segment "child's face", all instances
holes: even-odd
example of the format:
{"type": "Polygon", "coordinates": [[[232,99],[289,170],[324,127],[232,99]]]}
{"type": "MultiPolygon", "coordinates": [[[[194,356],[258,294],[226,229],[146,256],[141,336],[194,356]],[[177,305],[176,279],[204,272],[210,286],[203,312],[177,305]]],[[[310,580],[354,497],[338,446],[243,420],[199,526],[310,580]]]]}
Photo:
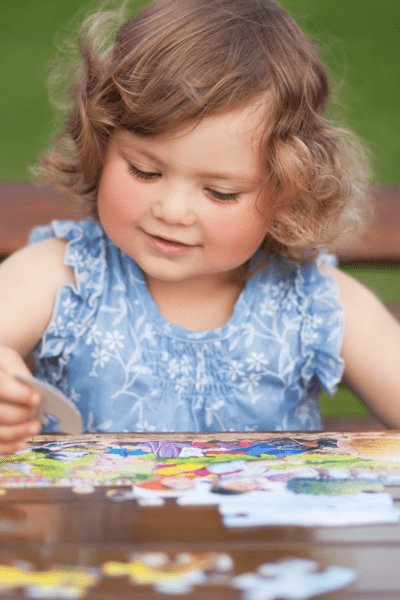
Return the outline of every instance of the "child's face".
{"type": "Polygon", "coordinates": [[[145,273],[148,281],[152,278],[175,282],[194,279],[205,282],[210,278],[226,282],[226,275],[236,274],[260,246],[266,234],[270,216],[262,187],[262,168],[260,158],[261,124],[261,110],[250,106],[240,110],[204,119],[195,127],[186,127],[180,131],[161,136],[146,137],[125,131],[114,132],[105,163],[98,192],[98,207],[100,219],[106,232],[116,245],[134,259],[145,273]]]}

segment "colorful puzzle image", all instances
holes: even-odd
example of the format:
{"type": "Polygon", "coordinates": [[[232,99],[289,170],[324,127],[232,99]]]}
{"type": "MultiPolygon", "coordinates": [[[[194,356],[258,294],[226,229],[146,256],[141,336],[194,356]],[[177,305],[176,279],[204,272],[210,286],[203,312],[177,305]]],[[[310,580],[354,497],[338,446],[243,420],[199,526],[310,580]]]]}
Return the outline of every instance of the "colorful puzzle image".
{"type": "Polygon", "coordinates": [[[68,487],[88,493],[98,486],[110,486],[110,501],[135,501],[141,504],[162,503],[165,498],[173,498],[180,504],[214,504],[218,506],[226,525],[237,526],[257,524],[284,524],[293,523],[309,525],[372,522],[393,522],[399,520],[399,513],[383,485],[400,483],[400,436],[382,439],[377,432],[367,439],[361,435],[339,434],[335,437],[289,436],[277,435],[260,442],[240,441],[232,442],[192,440],[186,441],[151,440],[138,442],[120,441],[111,439],[98,441],[53,441],[34,444],[26,450],[0,459],[0,484],[3,490],[15,487],[68,487]],[[129,490],[117,491],[120,486],[129,486],[129,490]]]}
{"type": "Polygon", "coordinates": [[[360,438],[338,440],[338,447],[351,454],[358,457],[373,460],[382,459],[386,461],[392,461],[400,463],[400,438],[370,438],[358,437],[360,438]]]}
{"type": "Polygon", "coordinates": [[[400,482],[400,437],[382,438],[378,436],[366,438],[342,434],[337,438],[307,440],[297,437],[275,437],[259,443],[241,441],[236,443],[218,442],[179,442],[150,440],[145,442],[67,441],[58,441],[32,445],[26,450],[0,459],[0,483],[2,487],[57,486],[76,485],[83,481],[96,485],[118,485],[135,484],[145,489],[177,492],[194,489],[196,480],[206,478],[213,480],[213,492],[224,494],[239,494],[264,487],[266,480],[273,482],[285,482],[298,477],[329,481],[341,479],[359,481],[400,482]]]}

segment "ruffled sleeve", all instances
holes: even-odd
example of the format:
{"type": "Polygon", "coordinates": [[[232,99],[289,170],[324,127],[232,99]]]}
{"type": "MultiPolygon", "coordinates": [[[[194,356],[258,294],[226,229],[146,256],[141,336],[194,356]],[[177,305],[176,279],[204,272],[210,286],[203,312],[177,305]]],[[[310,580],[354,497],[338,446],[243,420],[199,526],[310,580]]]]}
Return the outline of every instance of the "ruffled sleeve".
{"type": "Polygon", "coordinates": [[[55,237],[64,239],[68,241],[65,256],[64,263],[72,268],[75,275],[76,285],[66,284],[60,287],[57,293],[55,305],[51,320],[35,352],[37,358],[52,357],[71,354],[87,330],[98,307],[100,297],[103,291],[106,265],[106,252],[105,235],[100,225],[93,221],[88,220],[83,222],[65,221],[53,221],[50,225],[36,228],[31,232],[30,243],[35,243],[48,238],[55,237]]]}
{"type": "Polygon", "coordinates": [[[302,373],[303,382],[308,388],[312,387],[312,382],[316,377],[323,389],[331,395],[335,393],[343,374],[344,362],[340,355],[344,329],[344,312],[339,299],[337,284],[331,274],[321,274],[319,266],[322,262],[335,265],[335,259],[329,255],[321,255],[317,263],[307,264],[299,268],[298,287],[298,292],[302,299],[301,309],[303,313],[303,323],[301,331],[301,351],[306,360],[302,373]]]}

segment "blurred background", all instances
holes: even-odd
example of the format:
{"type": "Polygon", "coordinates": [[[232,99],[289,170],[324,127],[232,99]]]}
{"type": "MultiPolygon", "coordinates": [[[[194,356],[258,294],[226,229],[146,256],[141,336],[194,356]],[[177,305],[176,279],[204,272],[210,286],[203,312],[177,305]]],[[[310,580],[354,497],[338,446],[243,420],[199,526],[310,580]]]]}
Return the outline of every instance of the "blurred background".
{"type": "MultiPolygon", "coordinates": [[[[319,45],[321,58],[330,74],[337,99],[331,110],[333,117],[352,129],[362,138],[372,154],[373,186],[400,187],[400,71],[399,67],[400,47],[400,0],[282,0],[281,4],[288,10],[299,24],[319,45]]],[[[36,163],[55,127],[55,114],[48,101],[46,82],[49,72],[49,63],[55,54],[54,36],[72,38],[88,9],[97,9],[98,3],[81,0],[2,0],[0,14],[0,54],[2,58],[2,83],[0,87],[0,191],[8,189],[7,184],[30,181],[28,166],[36,163]]],[[[376,265],[345,265],[344,269],[373,289],[384,302],[400,304],[400,265],[380,263],[376,265]]],[[[346,415],[368,415],[367,411],[344,387],[332,400],[324,395],[321,401],[324,414],[332,417],[346,415]]],[[[7,209],[4,194],[0,194],[0,222],[7,209]]],[[[133,4],[138,7],[146,3],[142,0],[133,4]]],[[[27,185],[17,189],[28,190],[27,185]]]]}

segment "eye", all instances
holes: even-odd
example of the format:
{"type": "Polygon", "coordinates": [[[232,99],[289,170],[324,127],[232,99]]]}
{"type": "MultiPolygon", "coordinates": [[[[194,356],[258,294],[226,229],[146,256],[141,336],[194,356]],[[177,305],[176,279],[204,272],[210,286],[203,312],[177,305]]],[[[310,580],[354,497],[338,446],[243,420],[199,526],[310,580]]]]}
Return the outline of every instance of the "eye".
{"type": "Polygon", "coordinates": [[[225,193],[221,192],[208,188],[206,188],[208,193],[214,198],[220,201],[232,201],[237,200],[238,196],[239,198],[239,193],[225,193]]]}
{"type": "Polygon", "coordinates": [[[128,169],[131,174],[138,179],[147,180],[155,180],[162,176],[161,175],[160,173],[144,171],[138,169],[138,168],[131,164],[129,164],[129,168],[128,169]]]}

